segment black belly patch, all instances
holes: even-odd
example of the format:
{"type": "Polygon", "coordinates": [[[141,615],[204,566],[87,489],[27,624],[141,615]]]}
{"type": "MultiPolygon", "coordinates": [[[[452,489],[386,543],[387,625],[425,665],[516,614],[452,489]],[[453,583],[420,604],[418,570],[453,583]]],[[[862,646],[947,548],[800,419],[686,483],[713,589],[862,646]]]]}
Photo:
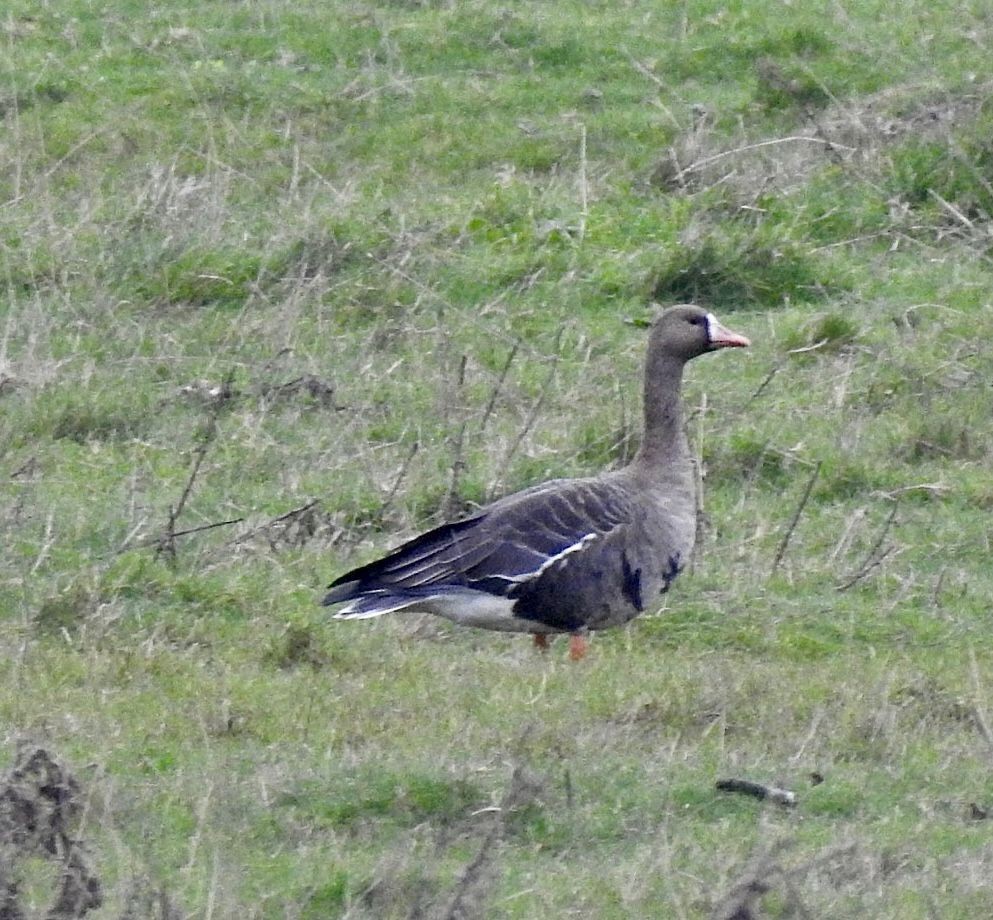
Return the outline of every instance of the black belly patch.
{"type": "Polygon", "coordinates": [[[638,612],[643,612],[644,606],[642,588],[641,568],[632,568],[626,555],[622,553],[622,592],[627,599],[638,612]]]}

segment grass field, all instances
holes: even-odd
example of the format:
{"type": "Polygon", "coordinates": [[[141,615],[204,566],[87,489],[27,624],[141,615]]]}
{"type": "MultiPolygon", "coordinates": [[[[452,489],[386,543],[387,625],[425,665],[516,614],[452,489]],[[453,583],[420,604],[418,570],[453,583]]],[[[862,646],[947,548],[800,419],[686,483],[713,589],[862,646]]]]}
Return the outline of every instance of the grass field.
{"type": "MultiPolygon", "coordinates": [[[[984,2],[452,2],[339,3],[10,0],[0,18],[0,680],[1,763],[40,746],[79,781],[78,811],[64,826],[103,902],[87,916],[106,918],[745,918],[769,917],[978,918],[993,901],[993,650],[990,646],[993,326],[993,15],[984,2]],[[640,365],[652,304],[696,300],[754,341],[751,350],[694,361],[686,390],[689,438],[705,472],[700,547],[660,611],[595,639],[586,661],[571,664],[561,641],[542,657],[526,638],[470,631],[420,617],[336,623],[316,604],[330,579],[432,524],[541,479],[595,472],[630,458],[640,435],[640,365]],[[792,809],[716,790],[721,778],[749,779],[796,792],[792,809]]],[[[6,804],[0,807],[0,901],[43,917],[71,847],[25,843],[6,804]]]]}

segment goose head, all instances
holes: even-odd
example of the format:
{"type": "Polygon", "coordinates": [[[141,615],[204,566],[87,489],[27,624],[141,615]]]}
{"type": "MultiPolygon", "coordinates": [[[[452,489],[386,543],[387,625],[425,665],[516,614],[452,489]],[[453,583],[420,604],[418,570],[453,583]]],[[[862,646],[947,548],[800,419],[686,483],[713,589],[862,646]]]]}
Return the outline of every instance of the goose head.
{"type": "Polygon", "coordinates": [[[681,304],[665,310],[655,321],[650,347],[686,361],[706,353],[724,348],[750,346],[748,338],[724,327],[711,312],[693,304],[681,304]]]}

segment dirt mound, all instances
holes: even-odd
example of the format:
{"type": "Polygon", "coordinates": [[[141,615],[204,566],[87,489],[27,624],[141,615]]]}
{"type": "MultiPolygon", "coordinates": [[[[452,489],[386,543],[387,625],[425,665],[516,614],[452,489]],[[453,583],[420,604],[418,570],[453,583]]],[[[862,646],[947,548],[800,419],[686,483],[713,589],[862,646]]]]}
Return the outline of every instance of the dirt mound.
{"type": "Polygon", "coordinates": [[[38,857],[54,862],[60,871],[51,906],[45,915],[50,920],[67,920],[80,917],[103,904],[101,881],[90,866],[82,842],[73,836],[83,808],[81,788],[75,777],[43,747],[25,746],[19,749],[13,765],[0,780],[0,920],[22,920],[26,915],[20,905],[18,868],[24,859],[38,857]]]}

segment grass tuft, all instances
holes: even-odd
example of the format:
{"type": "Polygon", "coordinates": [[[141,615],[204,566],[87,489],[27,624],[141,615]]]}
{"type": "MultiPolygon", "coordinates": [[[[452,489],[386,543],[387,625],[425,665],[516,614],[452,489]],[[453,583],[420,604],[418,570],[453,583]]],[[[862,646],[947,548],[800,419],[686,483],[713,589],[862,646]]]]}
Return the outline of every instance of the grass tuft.
{"type": "Polygon", "coordinates": [[[784,338],[784,344],[788,351],[796,352],[798,356],[813,356],[817,354],[830,354],[851,345],[858,339],[859,327],[849,314],[837,312],[820,315],[807,322],[784,338]]]}
{"type": "Polygon", "coordinates": [[[821,299],[837,286],[805,248],[786,238],[777,238],[767,230],[747,228],[732,224],[698,235],[689,235],[671,251],[652,275],[650,282],[650,296],[660,303],[693,302],[719,307],[725,312],[741,309],[780,307],[793,302],[807,302],[821,299]]]}
{"type": "Polygon", "coordinates": [[[990,132],[993,127],[993,116],[981,113],[974,122],[966,127],[932,139],[909,139],[890,153],[889,190],[912,208],[942,215],[945,221],[955,221],[956,216],[950,205],[965,219],[989,222],[993,216],[993,143],[990,132]]]}
{"type": "Polygon", "coordinates": [[[309,783],[281,795],[278,804],[327,827],[356,833],[365,825],[387,818],[400,827],[412,827],[423,821],[449,823],[466,817],[469,809],[479,804],[479,791],[466,781],[441,779],[428,774],[405,771],[401,773],[385,770],[336,777],[335,788],[330,789],[322,784],[309,783]]]}
{"type": "Polygon", "coordinates": [[[285,634],[274,641],[264,655],[264,660],[281,669],[288,669],[306,665],[316,668],[327,667],[331,662],[329,657],[319,644],[319,638],[310,626],[299,624],[290,624],[287,628],[285,634]]]}
{"type": "Polygon", "coordinates": [[[99,601],[94,595],[90,587],[78,583],[70,586],[58,594],[44,599],[40,604],[33,618],[33,625],[40,634],[54,636],[70,635],[77,632],[94,611],[99,601]]]}

